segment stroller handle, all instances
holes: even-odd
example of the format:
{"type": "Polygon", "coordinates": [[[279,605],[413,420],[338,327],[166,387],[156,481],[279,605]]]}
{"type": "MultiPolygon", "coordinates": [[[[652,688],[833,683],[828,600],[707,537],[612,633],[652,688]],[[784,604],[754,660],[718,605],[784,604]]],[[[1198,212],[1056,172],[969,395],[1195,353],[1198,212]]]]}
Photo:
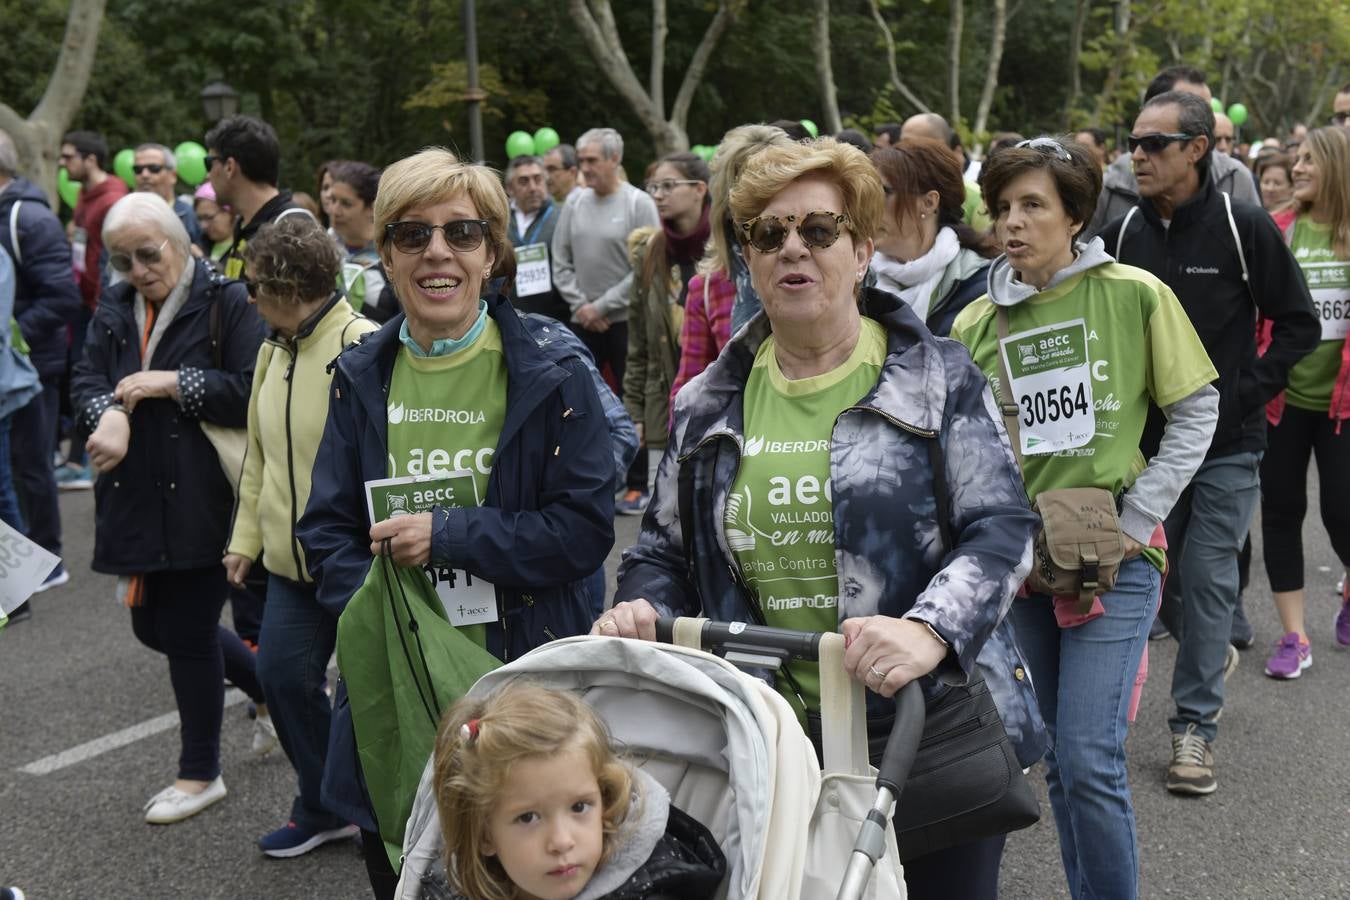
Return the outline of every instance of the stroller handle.
{"type": "MultiPolygon", "coordinates": [[[[925,723],[926,709],[922,691],[917,681],[911,681],[895,694],[896,715],[878,770],[877,786],[889,789],[892,796],[898,799],[914,762],[925,723]]],[[[705,651],[714,652],[729,645],[755,648],[786,655],[791,658],[806,661],[818,661],[822,634],[736,622],[719,622],[706,620],[701,623],[700,644],[705,651]]],[[[658,642],[674,643],[676,617],[662,617],[657,620],[655,628],[658,642]]]]}

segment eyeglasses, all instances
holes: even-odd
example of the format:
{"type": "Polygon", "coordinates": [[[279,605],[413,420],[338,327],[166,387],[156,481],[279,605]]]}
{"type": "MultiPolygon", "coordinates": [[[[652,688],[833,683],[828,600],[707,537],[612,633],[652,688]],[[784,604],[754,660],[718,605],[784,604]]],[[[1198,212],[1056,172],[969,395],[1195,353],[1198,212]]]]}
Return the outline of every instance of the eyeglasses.
{"type": "Polygon", "coordinates": [[[265,289],[270,293],[276,293],[266,286],[275,283],[265,279],[253,279],[245,276],[241,279],[244,283],[250,298],[256,300],[265,289]]]}
{"type": "Polygon", "coordinates": [[[153,174],[160,174],[166,167],[160,164],[145,164],[141,165],[133,165],[132,170],[135,175],[140,175],[147,171],[153,174]]]}
{"type": "Polygon", "coordinates": [[[1058,140],[1048,137],[1039,137],[1021,141],[1014,145],[1016,149],[1027,148],[1039,151],[1047,151],[1063,161],[1072,162],[1073,158],[1067,150],[1058,140]]]}
{"type": "MultiPolygon", "coordinates": [[[[740,224],[743,240],[756,250],[766,254],[778,251],[786,242],[792,223],[798,221],[796,216],[761,215],[740,224]]],[[[805,214],[795,229],[805,246],[815,249],[825,249],[833,245],[839,238],[841,226],[851,228],[851,221],[848,215],[822,211],[813,211],[805,214]]]]}
{"type": "Polygon", "coordinates": [[[704,183],[698,180],[682,179],[667,179],[661,181],[653,182],[649,182],[645,187],[646,192],[653,197],[673,192],[678,185],[694,185],[704,183]]]}
{"type": "Polygon", "coordinates": [[[1343,126],[1350,122],[1350,112],[1338,112],[1333,114],[1328,118],[1328,123],[1343,126]]]}
{"type": "Polygon", "coordinates": [[[224,158],[220,156],[208,155],[203,158],[203,162],[206,170],[209,172],[217,162],[223,162],[224,158]]]}
{"type": "Polygon", "coordinates": [[[118,272],[125,274],[130,272],[133,266],[133,258],[146,266],[157,264],[162,260],[162,251],[168,242],[167,238],[157,247],[145,247],[137,248],[132,255],[118,252],[110,254],[108,262],[111,267],[118,272]]]}
{"type": "Polygon", "coordinates": [[[1190,140],[1197,136],[1189,133],[1150,133],[1138,136],[1132,135],[1127,136],[1127,145],[1130,153],[1141,147],[1147,155],[1154,155],[1161,153],[1172,143],[1190,140]]]}
{"type": "Polygon", "coordinates": [[[481,219],[458,219],[439,225],[408,221],[390,223],[385,226],[385,234],[398,251],[408,254],[422,253],[429,245],[434,231],[441,230],[448,246],[457,252],[466,253],[474,251],[482,244],[489,227],[488,221],[481,219]]]}

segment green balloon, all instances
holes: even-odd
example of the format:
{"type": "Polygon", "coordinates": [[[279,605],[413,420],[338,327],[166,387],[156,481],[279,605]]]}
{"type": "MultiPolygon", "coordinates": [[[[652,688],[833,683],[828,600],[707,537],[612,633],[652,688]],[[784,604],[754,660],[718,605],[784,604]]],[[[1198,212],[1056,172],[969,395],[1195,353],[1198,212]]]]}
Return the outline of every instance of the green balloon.
{"type": "Polygon", "coordinates": [[[1211,104],[1212,110],[1217,113],[1222,113],[1224,109],[1222,101],[1218,98],[1211,98],[1211,104]]]}
{"type": "Polygon", "coordinates": [[[711,161],[714,156],[717,148],[714,146],[701,145],[701,151],[699,154],[705,163],[711,161]]]}
{"type": "Polygon", "coordinates": [[[535,154],[535,145],[534,138],[526,131],[515,131],[508,136],[506,143],[506,151],[509,159],[513,159],[519,156],[535,154]]]}
{"type": "Polygon", "coordinates": [[[57,179],[58,193],[61,199],[65,204],[73,209],[77,203],[80,190],[80,184],[70,179],[66,169],[62,167],[58,169],[57,179]]]}
{"type": "Polygon", "coordinates": [[[552,127],[544,126],[537,130],[533,137],[535,154],[542,155],[548,152],[561,143],[559,135],[552,127]]]}
{"type": "Polygon", "coordinates": [[[114,159],[114,171],[116,175],[124,180],[129,186],[134,188],[135,184],[134,174],[132,169],[134,162],[134,151],[129,148],[124,148],[117,153],[114,159]]]}
{"type": "Polygon", "coordinates": [[[195,187],[203,182],[207,176],[207,172],[205,164],[206,150],[202,145],[194,141],[185,141],[174,148],[174,154],[176,158],[178,176],[187,184],[195,187]]]}
{"type": "Polygon", "coordinates": [[[1241,126],[1248,120],[1248,111],[1244,104],[1240,103],[1235,103],[1228,107],[1227,114],[1235,126],[1241,126]]]}
{"type": "Polygon", "coordinates": [[[806,119],[801,119],[800,123],[807,131],[810,134],[812,138],[818,137],[818,127],[812,120],[806,119]]]}

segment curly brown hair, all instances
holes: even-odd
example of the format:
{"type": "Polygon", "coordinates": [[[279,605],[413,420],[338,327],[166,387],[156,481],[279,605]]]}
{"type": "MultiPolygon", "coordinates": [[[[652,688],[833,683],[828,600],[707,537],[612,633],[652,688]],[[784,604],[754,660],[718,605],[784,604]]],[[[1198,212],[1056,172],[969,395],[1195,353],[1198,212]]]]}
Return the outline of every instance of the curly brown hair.
{"type": "Polygon", "coordinates": [[[1026,146],[1016,146],[1002,151],[986,160],[980,176],[980,185],[985,206],[996,223],[999,217],[999,198],[1006,187],[1020,175],[1037,170],[1044,170],[1050,175],[1069,220],[1080,224],[1074,239],[1081,238],[1094,213],[1102,187],[1102,173],[1087,148],[1066,136],[1038,138],[1026,146]]]}
{"type": "Polygon", "coordinates": [[[518,679],[486,698],[463,698],[446,713],[438,733],[433,754],[433,785],[445,847],[446,869],[453,887],[465,896],[485,900],[514,900],[519,894],[496,857],[483,854],[488,819],[517,762],[580,749],[588,756],[600,788],[603,831],[602,862],[613,852],[615,835],[635,804],[632,772],[613,749],[605,726],[593,709],[576,693],[518,679]],[[464,725],[476,719],[476,736],[464,737],[464,725]]]}
{"type": "Polygon", "coordinates": [[[308,302],[328,297],[336,288],[342,264],[342,256],[335,242],[314,219],[307,215],[290,215],[264,226],[247,242],[243,254],[244,263],[252,269],[252,281],[265,287],[271,296],[294,303],[308,302]]]}

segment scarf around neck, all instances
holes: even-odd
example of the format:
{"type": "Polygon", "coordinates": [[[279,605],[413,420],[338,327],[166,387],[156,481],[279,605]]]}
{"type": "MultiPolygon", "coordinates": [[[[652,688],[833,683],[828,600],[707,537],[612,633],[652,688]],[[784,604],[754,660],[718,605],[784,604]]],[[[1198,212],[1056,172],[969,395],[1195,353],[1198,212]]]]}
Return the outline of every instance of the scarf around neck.
{"type": "Polygon", "coordinates": [[[698,224],[689,235],[681,236],[674,233],[668,221],[662,220],[662,228],[665,235],[667,259],[675,265],[694,263],[703,257],[704,249],[710,234],[710,205],[705,202],[698,224]]]}
{"type": "Polygon", "coordinates": [[[142,371],[149,371],[154,353],[167,328],[188,298],[195,273],[195,263],[191,257],[186,262],[177,282],[167,297],[159,306],[157,311],[149,309],[146,299],[137,291],[134,296],[133,308],[138,334],[145,334],[147,316],[154,312],[154,318],[150,334],[143,349],[141,364],[142,371]]]}
{"type": "Polygon", "coordinates": [[[878,251],[874,253],[871,265],[878,279],[878,287],[897,295],[911,307],[920,320],[925,321],[936,290],[948,265],[956,258],[961,249],[955,230],[945,225],[938,231],[933,247],[921,257],[908,262],[897,261],[878,251]]]}

